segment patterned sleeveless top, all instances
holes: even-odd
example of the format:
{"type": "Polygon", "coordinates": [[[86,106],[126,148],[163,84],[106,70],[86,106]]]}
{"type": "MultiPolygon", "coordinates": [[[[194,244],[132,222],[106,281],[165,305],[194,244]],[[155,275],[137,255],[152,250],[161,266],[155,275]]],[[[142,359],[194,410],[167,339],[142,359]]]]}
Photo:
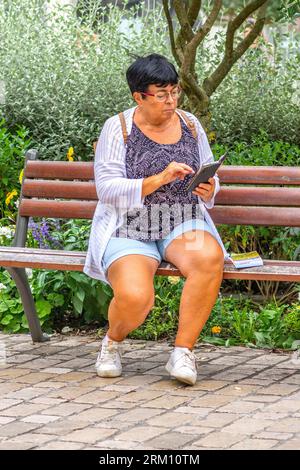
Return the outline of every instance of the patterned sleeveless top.
{"type": "MultiPolygon", "coordinates": [[[[197,196],[185,190],[193,174],[185,175],[184,180],[176,180],[160,187],[155,191],[144,197],[144,208],[132,209],[127,211],[124,216],[123,223],[111,236],[130,238],[146,241],[164,239],[178,225],[189,219],[203,218],[197,196]]],[[[173,161],[188,164],[196,172],[199,167],[199,151],[197,142],[184,121],[180,118],[182,133],[180,140],[174,144],[159,144],[148,138],[133,122],[131,132],[128,138],[125,159],[127,178],[132,179],[145,178],[161,172],[173,161]]]]}

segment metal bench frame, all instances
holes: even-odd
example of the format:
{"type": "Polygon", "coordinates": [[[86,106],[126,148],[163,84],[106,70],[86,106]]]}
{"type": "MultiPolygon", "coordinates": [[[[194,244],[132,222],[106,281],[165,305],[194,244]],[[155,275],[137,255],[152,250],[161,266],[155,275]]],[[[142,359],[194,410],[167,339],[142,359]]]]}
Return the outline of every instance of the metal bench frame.
{"type": "MultiPolygon", "coordinates": [[[[48,340],[48,336],[43,334],[37,315],[34,301],[25,269],[27,267],[39,269],[56,270],[83,271],[86,253],[73,251],[36,249],[26,248],[26,243],[29,217],[41,217],[75,219],[92,219],[98,199],[94,181],[93,162],[38,161],[38,151],[32,149],[27,152],[14,241],[12,247],[0,247],[0,266],[5,267],[13,278],[19,291],[33,341],[40,342],[48,340]]],[[[272,167],[224,166],[218,172],[222,187],[216,198],[215,207],[209,211],[216,224],[279,226],[300,227],[300,167],[272,167]]],[[[227,261],[224,267],[224,279],[266,280],[298,282],[300,278],[300,261],[264,260],[264,266],[237,270],[227,261]]],[[[162,262],[155,275],[182,275],[175,266],[167,262],[162,262]]]]}

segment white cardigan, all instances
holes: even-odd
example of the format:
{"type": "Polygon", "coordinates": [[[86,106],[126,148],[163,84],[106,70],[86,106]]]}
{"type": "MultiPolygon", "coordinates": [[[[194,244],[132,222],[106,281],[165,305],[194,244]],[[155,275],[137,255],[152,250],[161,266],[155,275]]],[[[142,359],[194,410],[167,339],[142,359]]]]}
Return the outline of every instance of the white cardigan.
{"type": "MultiPolygon", "coordinates": [[[[130,209],[143,207],[144,201],[141,196],[143,179],[127,179],[126,174],[125,160],[126,148],[124,144],[120,121],[118,115],[108,118],[104,125],[97,144],[94,165],[95,183],[99,200],[93,218],[87,255],[83,272],[93,278],[103,281],[112,287],[106,276],[102,262],[103,255],[109,240],[114,231],[123,224],[123,215],[130,209]]],[[[199,159],[199,165],[213,161],[213,156],[205,133],[197,118],[193,115],[186,112],[187,117],[194,121],[198,135],[199,159]]],[[[229,256],[214,224],[206,209],[212,208],[214,204],[214,197],[220,188],[219,179],[215,176],[216,183],[214,196],[209,202],[205,203],[198,197],[199,204],[205,219],[222,247],[225,258],[229,256]]],[[[128,136],[131,131],[134,111],[136,107],[126,110],[124,114],[128,136]]]]}

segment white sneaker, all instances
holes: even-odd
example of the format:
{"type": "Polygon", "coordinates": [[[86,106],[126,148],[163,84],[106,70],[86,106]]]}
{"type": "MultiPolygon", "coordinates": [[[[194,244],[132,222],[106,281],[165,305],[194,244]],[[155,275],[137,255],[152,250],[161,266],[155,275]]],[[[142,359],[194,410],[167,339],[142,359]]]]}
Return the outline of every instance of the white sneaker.
{"type": "Polygon", "coordinates": [[[122,371],[120,346],[121,342],[117,342],[112,340],[106,335],[102,342],[102,347],[98,354],[97,360],[95,366],[98,376],[103,377],[117,377],[121,375],[122,371]]]}
{"type": "Polygon", "coordinates": [[[171,354],[170,358],[166,366],[166,370],[168,371],[170,375],[180,381],[190,385],[194,385],[196,381],[197,377],[196,363],[196,359],[193,353],[187,348],[179,347],[175,347],[171,354]]]}

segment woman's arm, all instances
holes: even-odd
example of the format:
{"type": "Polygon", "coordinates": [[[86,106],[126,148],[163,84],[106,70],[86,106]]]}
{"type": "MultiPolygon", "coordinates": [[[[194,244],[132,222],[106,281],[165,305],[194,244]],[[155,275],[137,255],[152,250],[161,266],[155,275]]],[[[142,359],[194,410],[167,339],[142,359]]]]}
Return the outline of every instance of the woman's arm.
{"type": "Polygon", "coordinates": [[[137,179],[130,179],[126,177],[125,158],[125,148],[122,135],[120,122],[118,116],[114,116],[106,121],[101,132],[97,145],[94,165],[95,181],[97,193],[100,202],[107,203],[119,208],[130,209],[136,207],[142,207],[144,202],[142,192],[143,178],[137,179]]]}
{"type": "MultiPolygon", "coordinates": [[[[206,134],[201,124],[197,118],[193,114],[185,112],[187,115],[195,124],[198,136],[198,144],[200,161],[200,165],[213,162],[214,158],[207,138],[206,134]]],[[[214,193],[211,199],[207,202],[203,201],[206,208],[211,209],[214,205],[214,200],[216,195],[220,189],[220,185],[219,178],[216,174],[213,178],[214,178],[215,182],[215,186],[214,193]]]]}

